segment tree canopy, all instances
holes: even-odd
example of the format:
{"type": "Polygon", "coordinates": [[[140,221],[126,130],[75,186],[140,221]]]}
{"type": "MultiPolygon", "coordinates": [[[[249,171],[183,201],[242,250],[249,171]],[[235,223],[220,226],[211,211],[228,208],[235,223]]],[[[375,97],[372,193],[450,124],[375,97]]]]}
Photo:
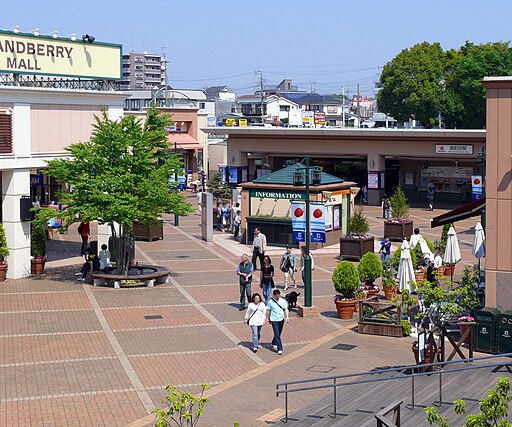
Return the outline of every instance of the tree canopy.
{"type": "MultiPolygon", "coordinates": [[[[132,115],[125,116],[118,120],[111,120],[105,111],[96,120],[90,140],[85,142],[76,142],[65,149],[69,152],[69,157],[49,161],[46,173],[64,183],[68,184],[69,189],[59,192],[60,201],[65,208],[58,214],[65,222],[66,226],[78,221],[88,222],[96,220],[100,223],[110,225],[114,236],[118,233],[121,238],[119,260],[125,259],[128,252],[122,241],[130,238],[134,221],[148,222],[167,212],[185,216],[192,211],[191,205],[185,202],[183,196],[169,187],[169,179],[175,172],[180,170],[182,160],[168,149],[166,126],[170,124],[169,116],[161,114],[157,109],[151,107],[144,122],[132,115]]],[[[49,216],[55,216],[55,211],[41,209],[37,217],[44,219],[49,216]]],[[[127,270],[127,263],[121,262],[121,270],[127,270]]]]}
{"type": "Polygon", "coordinates": [[[401,121],[417,119],[426,127],[437,126],[439,115],[445,127],[452,128],[483,128],[485,124],[485,90],[482,84],[483,77],[494,76],[512,75],[512,50],[507,42],[499,42],[476,45],[468,41],[458,49],[444,51],[439,43],[423,42],[401,52],[384,66],[381,76],[382,89],[377,98],[379,109],[401,121]]]}

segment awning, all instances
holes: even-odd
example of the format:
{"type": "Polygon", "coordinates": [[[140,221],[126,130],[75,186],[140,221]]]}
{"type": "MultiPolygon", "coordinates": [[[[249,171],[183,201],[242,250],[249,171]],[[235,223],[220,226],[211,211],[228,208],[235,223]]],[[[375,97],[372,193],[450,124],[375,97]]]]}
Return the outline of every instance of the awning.
{"type": "Polygon", "coordinates": [[[431,219],[431,228],[433,228],[447,224],[452,223],[480,215],[482,210],[485,206],[485,198],[471,202],[460,207],[438,216],[431,219]]]}
{"type": "Polygon", "coordinates": [[[193,138],[187,133],[168,133],[168,139],[170,148],[174,148],[175,144],[177,149],[190,150],[203,149],[203,147],[198,141],[193,138]]]}

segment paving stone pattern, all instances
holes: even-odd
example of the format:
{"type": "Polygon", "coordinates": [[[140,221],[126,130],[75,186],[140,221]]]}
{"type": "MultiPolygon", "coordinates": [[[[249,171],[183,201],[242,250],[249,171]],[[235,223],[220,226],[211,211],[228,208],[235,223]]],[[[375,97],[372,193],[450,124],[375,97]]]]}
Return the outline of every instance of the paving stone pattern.
{"type": "MultiPolygon", "coordinates": [[[[249,351],[251,334],[238,308],[239,290],[235,270],[240,254],[251,250],[233,241],[227,233],[216,233],[214,242],[206,243],[198,239],[200,215],[195,213],[181,221],[180,227],[173,227],[171,217],[165,218],[164,239],[153,242],[137,242],[137,260],[141,263],[153,262],[171,269],[171,283],[151,288],[114,289],[94,287],[78,282],[74,273],[80,269],[79,246],[80,241],[75,224],[67,233],[55,235],[49,246],[49,260],[46,274],[36,278],[4,281],[0,286],[0,426],[113,426],[124,425],[146,416],[152,405],[158,405],[164,394],[163,388],[169,383],[198,392],[201,382],[212,384],[212,403],[206,408],[204,426],[230,426],[235,418],[244,426],[266,425],[264,421],[274,422],[282,402],[274,398],[274,384],[279,381],[319,376],[318,372],[306,371],[315,364],[334,367],[330,375],[369,369],[379,366],[412,362],[410,340],[363,336],[351,332],[354,322],[337,320],[332,300],[333,292],[330,278],[337,261],[337,248],[327,248],[316,252],[314,302],[322,313],[319,318],[303,319],[293,313],[283,332],[285,355],[280,358],[269,348],[272,332],[268,324],[262,331],[262,347],[255,356],[249,351]],[[357,346],[352,351],[337,351],[330,348],[341,341],[357,346]],[[330,334],[340,335],[323,343],[322,339],[330,334]],[[144,316],[162,316],[153,319],[144,316]]],[[[367,208],[373,233],[382,235],[382,222],[377,208],[367,208]]],[[[415,223],[426,228],[430,213],[412,210],[415,223]]],[[[470,263],[467,244],[473,236],[461,234],[464,260],[470,263]]],[[[306,395],[292,402],[291,409],[319,397],[306,395]]],[[[270,248],[269,252],[277,263],[282,249],[270,248]]],[[[261,292],[256,272],[252,292],[261,292]]],[[[277,271],[276,280],[278,287],[283,288],[283,276],[277,271]]],[[[428,238],[441,231],[425,231],[428,238]]],[[[196,195],[187,195],[192,203],[196,195]]],[[[304,294],[301,282],[298,291],[304,294]]]]}

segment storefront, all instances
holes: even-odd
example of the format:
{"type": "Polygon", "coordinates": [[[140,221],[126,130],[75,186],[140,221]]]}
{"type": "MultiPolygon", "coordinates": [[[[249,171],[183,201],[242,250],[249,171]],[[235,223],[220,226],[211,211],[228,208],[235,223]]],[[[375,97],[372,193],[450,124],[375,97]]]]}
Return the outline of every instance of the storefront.
{"type": "MultiPolygon", "coordinates": [[[[292,165],[260,178],[240,184],[242,213],[242,240],[248,244],[252,244],[254,228],[259,227],[267,237],[268,244],[274,246],[299,245],[294,241],[292,227],[292,215],[293,203],[306,200],[305,186],[293,186],[293,174],[300,166],[292,165]]],[[[310,202],[324,205],[326,246],[338,243],[341,236],[346,234],[350,215],[350,205],[351,193],[350,188],[354,186],[354,182],[347,182],[326,173],[321,173],[321,178],[319,184],[310,186],[310,202]]],[[[313,244],[313,248],[317,247],[322,244],[313,244]]]]}

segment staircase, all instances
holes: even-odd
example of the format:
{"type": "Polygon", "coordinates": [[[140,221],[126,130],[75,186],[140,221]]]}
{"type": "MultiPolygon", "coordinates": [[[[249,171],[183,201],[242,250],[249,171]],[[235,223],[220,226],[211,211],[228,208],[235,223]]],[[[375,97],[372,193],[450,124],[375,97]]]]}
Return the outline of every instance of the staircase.
{"type": "MultiPolygon", "coordinates": [[[[459,399],[466,400],[467,414],[477,413],[479,409],[478,399],[486,396],[489,389],[494,388],[496,383],[501,376],[512,377],[512,372],[509,366],[500,366],[446,373],[442,375],[442,404],[439,408],[439,375],[416,376],[414,380],[415,394],[415,407],[412,409],[412,377],[406,373],[396,372],[396,379],[389,380],[390,372],[372,375],[373,382],[340,386],[337,389],[337,416],[333,417],[334,400],[332,390],[323,398],[311,405],[289,415],[288,424],[307,427],[339,426],[350,427],[377,427],[375,414],[398,401],[403,401],[401,408],[401,427],[417,427],[428,426],[424,409],[428,406],[435,406],[442,415],[448,417],[451,426],[462,426],[466,416],[455,414],[452,402],[459,399]]],[[[288,399],[300,399],[299,393],[307,393],[312,391],[290,393],[288,399]]],[[[361,379],[356,377],[347,379],[352,382],[361,379]]],[[[454,369],[462,366],[456,365],[445,369],[454,369]]],[[[505,363],[509,360],[502,359],[499,363],[505,363]]],[[[390,421],[393,415],[388,415],[390,421]]],[[[471,366],[477,365],[473,361],[471,366]]],[[[464,366],[469,366],[466,362],[464,366]]]]}

